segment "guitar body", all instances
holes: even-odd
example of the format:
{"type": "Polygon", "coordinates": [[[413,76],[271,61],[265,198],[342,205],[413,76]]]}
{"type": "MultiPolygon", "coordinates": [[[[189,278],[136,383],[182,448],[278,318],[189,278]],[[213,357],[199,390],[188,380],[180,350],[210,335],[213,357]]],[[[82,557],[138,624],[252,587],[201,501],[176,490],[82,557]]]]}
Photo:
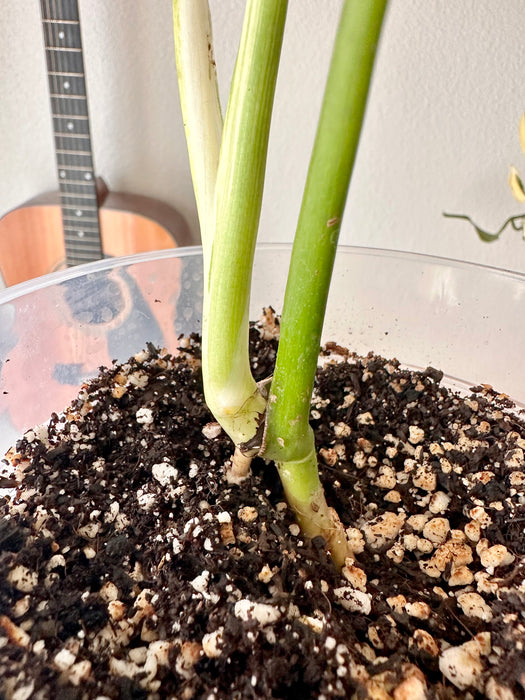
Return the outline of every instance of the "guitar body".
{"type": "MultiPolygon", "coordinates": [[[[0,272],[7,287],[66,267],[66,258],[60,197],[58,192],[39,196],[27,202],[21,207],[13,210],[0,219],[0,272]]],[[[184,218],[172,207],[149,197],[120,193],[107,193],[98,211],[102,246],[105,256],[118,257],[191,244],[190,232],[184,218]]]]}

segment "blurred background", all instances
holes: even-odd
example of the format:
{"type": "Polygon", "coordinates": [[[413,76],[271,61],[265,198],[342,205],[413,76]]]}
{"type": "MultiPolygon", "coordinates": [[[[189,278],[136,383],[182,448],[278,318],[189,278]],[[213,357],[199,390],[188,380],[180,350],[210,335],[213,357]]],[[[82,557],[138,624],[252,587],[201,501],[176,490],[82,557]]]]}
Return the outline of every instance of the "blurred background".
{"type": "MultiPolygon", "coordinates": [[[[523,0],[391,0],[386,20],[347,210],[340,238],[340,243],[412,251],[483,263],[525,272],[525,243],[518,232],[509,230],[496,243],[483,244],[468,223],[443,218],[444,211],[468,214],[485,230],[495,231],[507,217],[524,209],[513,199],[506,181],[511,163],[525,174],[525,157],[519,145],[518,124],[525,107],[524,77],[523,0]]],[[[110,190],[151,196],[175,207],[188,221],[195,244],[200,238],[179,106],[172,36],[171,0],[79,0],[92,141],[96,173],[104,178],[110,190]]],[[[341,0],[291,0],[276,97],[260,233],[260,241],[290,241],[293,236],[341,0]]],[[[0,218],[32,197],[58,188],[39,0],[2,0],[0,30],[0,218]]],[[[224,109],[242,21],[244,0],[210,0],[213,21],[216,59],[224,109]]]]}

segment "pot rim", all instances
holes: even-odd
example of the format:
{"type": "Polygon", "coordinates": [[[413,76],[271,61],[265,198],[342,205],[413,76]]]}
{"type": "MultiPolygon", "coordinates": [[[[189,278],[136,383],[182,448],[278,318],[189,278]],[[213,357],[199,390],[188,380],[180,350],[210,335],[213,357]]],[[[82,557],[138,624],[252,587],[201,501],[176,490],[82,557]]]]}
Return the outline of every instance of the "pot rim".
{"type": "MultiPolygon", "coordinates": [[[[106,258],[44,275],[6,288],[0,291],[0,305],[14,300],[24,295],[33,293],[50,286],[83,276],[139,263],[176,258],[184,258],[202,255],[202,246],[186,246],[113,258],[106,258]]],[[[378,257],[407,260],[413,263],[427,264],[457,268],[465,270],[482,270],[489,274],[505,277],[525,282],[525,273],[489,265],[422,253],[391,249],[360,246],[338,245],[338,256],[344,254],[353,256],[378,257]]],[[[257,245],[257,249],[266,252],[291,252],[293,243],[284,243],[264,242],[257,245]]]]}

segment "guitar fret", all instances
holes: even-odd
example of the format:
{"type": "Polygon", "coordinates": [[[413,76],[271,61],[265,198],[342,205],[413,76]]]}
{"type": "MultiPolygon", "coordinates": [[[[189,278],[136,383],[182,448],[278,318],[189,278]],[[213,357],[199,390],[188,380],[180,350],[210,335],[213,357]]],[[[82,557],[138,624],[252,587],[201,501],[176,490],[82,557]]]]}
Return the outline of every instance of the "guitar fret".
{"type": "Polygon", "coordinates": [[[77,265],[95,261],[103,258],[103,254],[101,248],[99,252],[94,250],[92,255],[87,254],[85,255],[74,253],[68,251],[67,266],[70,267],[77,265]]]}
{"type": "Polygon", "coordinates": [[[71,197],[75,198],[86,199],[91,199],[97,195],[90,195],[82,193],[71,193],[61,192],[61,198],[67,197],[71,198],[71,197]]]}
{"type": "MultiPolygon", "coordinates": [[[[90,197],[70,197],[66,201],[62,195],[65,194],[61,192],[62,213],[65,217],[68,215],[65,210],[79,210],[84,211],[87,204],[97,205],[97,195],[95,190],[90,197]]],[[[81,220],[82,217],[70,216],[67,218],[69,218],[75,221],[81,220]]],[[[68,193],[71,195],[75,195],[78,193],[68,193]]]]}
{"type": "MultiPolygon", "coordinates": [[[[86,233],[85,235],[79,235],[80,232],[69,229],[65,227],[66,236],[71,242],[80,246],[88,247],[92,247],[93,243],[97,241],[96,235],[90,235],[86,233]]],[[[83,234],[82,230],[80,233],[83,234]]]]}
{"type": "Polygon", "coordinates": [[[91,151],[79,151],[64,149],[58,149],[56,150],[60,153],[74,155],[87,156],[91,156],[91,151]]]}
{"type": "MultiPolygon", "coordinates": [[[[75,178],[61,178],[60,182],[63,184],[70,184],[75,185],[80,183],[84,180],[88,180],[91,181],[94,179],[91,177],[86,179],[84,175],[81,176],[83,177],[75,178]]],[[[79,172],[87,172],[89,175],[89,171],[81,171],[79,172]]]]}
{"type": "Polygon", "coordinates": [[[82,52],[82,49],[77,47],[68,47],[54,46],[46,45],[44,49],[48,50],[66,52],[82,52]]]}
{"type": "Polygon", "coordinates": [[[48,71],[48,75],[55,76],[84,76],[84,72],[77,72],[57,71],[48,71]]]}
{"type": "Polygon", "coordinates": [[[58,114],[54,114],[53,117],[59,119],[77,120],[81,120],[88,121],[89,117],[86,115],[74,115],[58,114]]]}
{"type": "Polygon", "coordinates": [[[70,261],[70,265],[80,264],[101,259],[103,254],[100,246],[95,243],[80,248],[76,245],[77,241],[66,241],[66,244],[69,249],[68,252],[68,260],[70,261]]]}
{"type": "Polygon", "coordinates": [[[76,134],[69,132],[65,132],[55,131],[55,136],[76,139],[88,139],[89,141],[90,137],[89,134],[76,134]]]}
{"type": "Polygon", "coordinates": [[[77,211],[81,211],[82,215],[78,216],[78,220],[81,221],[86,220],[86,217],[83,216],[83,213],[87,211],[92,212],[96,212],[98,220],[98,207],[84,204],[77,207],[65,206],[64,211],[69,214],[70,209],[77,217],[76,213],[77,211]]]}
{"type": "Polygon", "coordinates": [[[60,24],[77,25],[79,24],[78,20],[57,19],[53,19],[43,18],[42,21],[46,24],[60,24]]]}
{"type": "MultiPolygon", "coordinates": [[[[92,231],[95,235],[98,230],[98,219],[91,221],[86,221],[81,223],[75,227],[78,230],[83,231],[92,231]],[[94,228],[90,228],[91,225],[94,228]]],[[[63,216],[62,219],[63,222],[68,224],[71,229],[71,221],[73,221],[72,217],[63,216]]]]}
{"type": "Polygon", "coordinates": [[[67,149],[70,151],[69,159],[70,158],[69,162],[64,164],[67,170],[68,164],[73,166],[76,164],[92,167],[91,159],[87,160],[84,149],[90,147],[90,142],[75,141],[74,139],[68,140],[64,137],[55,137],[55,147],[62,150],[67,149]],[[76,161],[76,154],[79,154],[80,158],[85,158],[81,161],[76,161]],[[74,158],[71,154],[75,154],[74,158]]]}
{"type": "Polygon", "coordinates": [[[87,250],[100,247],[99,239],[95,235],[87,237],[69,232],[65,232],[64,236],[66,244],[69,244],[70,249],[78,249],[80,253],[84,250],[87,250]]]}
{"type": "Polygon", "coordinates": [[[66,207],[82,207],[85,203],[92,202],[96,205],[97,200],[96,189],[88,196],[83,197],[79,196],[83,193],[73,191],[66,193],[61,190],[61,200],[63,195],[69,195],[73,201],[63,201],[63,205],[66,207]]]}
{"type": "Polygon", "coordinates": [[[77,241],[68,241],[66,243],[68,250],[68,260],[70,260],[72,265],[90,262],[101,259],[103,255],[100,245],[98,245],[94,242],[90,243],[86,246],[80,247],[77,245],[77,241]],[[72,261],[76,258],[76,262],[72,261]]]}
{"type": "Polygon", "coordinates": [[[64,226],[67,225],[71,229],[78,231],[82,233],[89,232],[93,234],[93,235],[97,235],[98,227],[99,224],[98,219],[93,221],[87,222],[82,222],[77,225],[72,224],[72,219],[67,217],[63,217],[64,226]]]}
{"type": "Polygon", "coordinates": [[[59,174],[60,182],[66,185],[69,184],[76,185],[80,182],[86,181],[91,182],[93,181],[93,173],[89,170],[79,170],[78,177],[73,177],[76,173],[70,173],[70,177],[63,177],[61,171],[59,174]],[[89,177],[85,176],[89,175],[89,177]]]}
{"type": "Polygon", "coordinates": [[[50,96],[52,98],[65,98],[73,100],[86,100],[86,96],[85,94],[81,95],[77,95],[60,93],[51,93],[50,96]]]}
{"type": "Polygon", "coordinates": [[[68,250],[68,259],[74,256],[81,258],[80,262],[88,262],[100,259],[104,256],[103,255],[100,244],[94,240],[87,242],[87,244],[83,246],[79,245],[79,239],[65,239],[66,247],[68,250]]]}
{"type": "Polygon", "coordinates": [[[98,224],[99,226],[98,218],[87,221],[83,221],[83,218],[69,217],[63,215],[64,225],[69,229],[77,232],[79,231],[94,234],[92,235],[97,235],[98,224]]]}
{"type": "Polygon", "coordinates": [[[92,178],[90,177],[86,177],[85,174],[93,173],[93,169],[90,165],[83,166],[76,164],[62,164],[61,169],[60,176],[63,181],[67,182],[68,177],[68,171],[72,171],[69,174],[78,172],[79,173],[84,173],[84,179],[89,180],[92,178]]]}
{"type": "MultiPolygon", "coordinates": [[[[73,239],[68,236],[65,240],[67,244],[70,244],[72,254],[79,257],[82,257],[90,255],[90,250],[93,251],[101,248],[94,240],[90,242],[88,241],[85,246],[79,245],[81,242],[77,239],[73,239]]],[[[93,258],[91,259],[98,259],[103,256],[99,255],[93,258]]]]}
{"type": "MultiPolygon", "coordinates": [[[[71,232],[70,230],[66,230],[65,235],[65,239],[74,246],[78,246],[80,248],[91,248],[95,245],[97,245],[97,239],[95,235],[78,235],[78,232],[71,232]]],[[[80,232],[81,234],[84,232],[80,232]]]]}
{"type": "MultiPolygon", "coordinates": [[[[71,156],[61,156],[64,158],[70,158],[69,163],[59,163],[59,176],[61,180],[66,180],[68,177],[68,170],[75,171],[76,167],[81,169],[83,165],[85,171],[90,172],[93,176],[93,166],[91,161],[91,157],[83,156],[79,156],[80,159],[84,159],[83,164],[74,157],[70,155],[71,156]]],[[[91,184],[92,177],[86,177],[82,178],[87,182],[83,183],[87,185],[91,184]]]]}
{"type": "Polygon", "coordinates": [[[94,180],[84,181],[86,180],[75,180],[69,183],[65,183],[62,179],[59,182],[60,187],[60,191],[66,194],[80,194],[85,195],[89,194],[90,189],[93,193],[94,197],[96,189],[94,180]]]}

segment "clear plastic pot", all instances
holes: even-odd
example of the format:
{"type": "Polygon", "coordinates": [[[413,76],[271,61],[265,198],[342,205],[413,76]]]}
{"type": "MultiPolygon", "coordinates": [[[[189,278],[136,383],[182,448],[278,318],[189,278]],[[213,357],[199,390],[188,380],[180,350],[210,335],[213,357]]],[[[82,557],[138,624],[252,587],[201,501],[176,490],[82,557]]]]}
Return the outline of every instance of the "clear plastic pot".
{"type": "MultiPolygon", "coordinates": [[[[82,382],[114,359],[121,361],[145,347],[148,341],[175,350],[178,335],[201,331],[202,283],[202,264],[200,248],[183,248],[101,261],[32,280],[0,292],[0,449],[3,454],[25,429],[48,419],[52,411],[61,411],[76,394],[82,382]]],[[[338,253],[322,339],[334,340],[362,355],[372,351],[412,367],[434,366],[444,371],[448,382],[462,387],[486,382],[525,405],[525,376],[519,366],[525,347],[525,275],[429,256],[365,248],[341,247],[338,253]]],[[[250,315],[255,320],[265,305],[281,311],[291,246],[270,244],[257,248],[250,315]]]]}

